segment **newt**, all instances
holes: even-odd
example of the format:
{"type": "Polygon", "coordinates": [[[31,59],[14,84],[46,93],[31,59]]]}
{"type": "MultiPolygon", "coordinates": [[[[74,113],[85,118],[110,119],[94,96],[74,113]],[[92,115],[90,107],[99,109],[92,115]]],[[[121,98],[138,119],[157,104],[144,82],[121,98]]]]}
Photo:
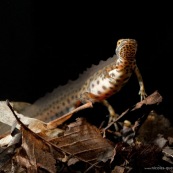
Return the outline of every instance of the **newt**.
{"type": "Polygon", "coordinates": [[[47,122],[61,116],[69,111],[74,109],[80,105],[89,101],[93,103],[100,102],[107,106],[110,113],[110,120],[115,119],[116,115],[117,116],[112,107],[106,99],[120,91],[123,86],[127,83],[134,71],[136,75],[140,86],[139,94],[142,101],[147,95],[145,91],[143,79],[139,69],[136,62],[137,42],[135,39],[119,39],[117,42],[115,53],[112,57],[109,58],[105,61],[102,60],[98,65],[93,65],[82,74],[80,75],[78,79],[73,81],[69,81],[66,85],[58,87],[51,92],[36,101],[21,112],[24,115],[31,117],[36,117],[41,120],[47,122]]]}

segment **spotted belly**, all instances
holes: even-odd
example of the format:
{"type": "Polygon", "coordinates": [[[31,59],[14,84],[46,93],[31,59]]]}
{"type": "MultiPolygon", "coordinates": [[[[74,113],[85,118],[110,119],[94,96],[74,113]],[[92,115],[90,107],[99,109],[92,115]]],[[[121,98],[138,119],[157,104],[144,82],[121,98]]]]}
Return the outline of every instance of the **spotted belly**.
{"type": "Polygon", "coordinates": [[[89,88],[89,92],[93,94],[94,95],[96,100],[101,101],[99,100],[103,100],[118,92],[127,82],[129,79],[131,75],[131,73],[126,73],[126,71],[118,71],[115,69],[109,72],[109,77],[106,77],[106,78],[102,75],[100,76],[96,79],[91,82],[89,88]]]}

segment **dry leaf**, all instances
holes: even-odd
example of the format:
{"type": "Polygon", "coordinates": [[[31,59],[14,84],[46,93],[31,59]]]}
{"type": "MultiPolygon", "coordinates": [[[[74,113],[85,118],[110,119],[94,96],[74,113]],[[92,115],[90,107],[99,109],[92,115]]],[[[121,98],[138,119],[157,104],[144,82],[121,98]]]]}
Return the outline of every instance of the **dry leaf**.
{"type": "Polygon", "coordinates": [[[16,160],[21,166],[26,168],[28,173],[32,173],[37,172],[39,168],[41,168],[51,173],[55,173],[56,172],[56,168],[55,163],[56,165],[56,159],[62,160],[65,157],[63,152],[57,149],[59,148],[54,147],[48,142],[33,132],[23,124],[21,124],[22,140],[22,148],[16,156],[16,160]],[[56,154],[56,158],[55,156],[56,154]]]}
{"type": "Polygon", "coordinates": [[[21,139],[21,135],[22,134],[18,133],[16,134],[12,137],[11,142],[7,145],[9,146],[4,147],[0,147],[0,168],[1,172],[3,169],[4,171],[10,167],[10,170],[12,170],[12,158],[15,153],[16,149],[18,146],[19,144],[20,146],[21,139]]]}
{"type": "Polygon", "coordinates": [[[25,125],[23,123],[18,117],[15,113],[9,102],[7,102],[8,105],[13,114],[16,119],[18,123],[21,127],[20,130],[22,134],[22,143],[21,147],[15,157],[15,159],[18,164],[19,165],[27,169],[27,173],[37,173],[38,169],[41,168],[51,173],[55,173],[56,172],[56,168],[55,163],[56,165],[56,159],[60,160],[62,160],[65,156],[63,152],[56,147],[52,146],[49,142],[45,140],[32,131],[25,125]]]}
{"type": "Polygon", "coordinates": [[[0,141],[0,147],[1,147],[5,146],[9,144],[13,137],[9,134],[10,135],[7,135],[1,138],[0,141]]]}
{"type": "Polygon", "coordinates": [[[32,172],[30,173],[37,172],[39,168],[46,170],[51,173],[55,173],[56,171],[56,166],[55,168],[56,160],[52,152],[53,150],[51,146],[47,143],[33,134],[33,133],[27,130],[22,127],[22,148],[16,157],[17,163],[22,165],[21,166],[26,168],[27,170],[27,172],[32,172]]]}
{"type": "MultiPolygon", "coordinates": [[[[126,143],[122,142],[112,142],[105,138],[103,138],[99,129],[93,125],[89,124],[84,118],[78,118],[76,122],[69,124],[67,129],[63,131],[60,137],[57,137],[57,125],[61,124],[73,115],[71,112],[54,121],[47,123],[47,124],[36,119],[26,117],[22,115],[18,115],[10,106],[10,109],[6,107],[1,113],[8,114],[8,117],[15,116],[15,120],[20,124],[20,129],[22,136],[22,144],[19,138],[8,137],[0,139],[0,143],[11,145],[1,148],[0,163],[1,167],[0,171],[16,172],[17,168],[21,172],[22,168],[26,168],[23,172],[31,173],[42,172],[54,173],[58,171],[62,168],[64,168],[63,172],[67,172],[79,164],[84,164],[83,170],[84,169],[86,173],[89,169],[94,168],[95,172],[111,172],[112,167],[112,173],[115,172],[123,173],[130,169],[133,171],[139,168],[155,166],[156,164],[160,164],[162,159],[162,152],[166,152],[165,156],[169,154],[170,155],[164,160],[171,164],[172,154],[172,150],[161,150],[159,147],[152,144],[133,143],[134,145],[130,146],[126,143]],[[8,138],[10,142],[6,142],[8,138]],[[58,166],[55,164],[58,162],[58,166]]],[[[145,101],[138,103],[123,113],[117,121],[118,121],[125,116],[131,118],[135,116],[135,123],[137,121],[141,122],[138,118],[142,117],[148,113],[152,108],[162,101],[160,94],[156,91],[145,99],[145,101]]],[[[135,131],[136,128],[131,128],[135,131]]],[[[1,116],[0,121],[3,119],[1,116]]]]}
{"type": "MultiPolygon", "coordinates": [[[[6,133],[6,132],[10,130],[9,125],[11,128],[14,124],[16,120],[16,119],[13,114],[12,112],[5,101],[1,101],[0,104],[0,122],[3,122],[0,124],[0,134],[6,133]],[[8,125],[9,126],[5,126],[4,124],[8,125]],[[2,123],[3,123],[4,123],[3,125],[2,123]]],[[[26,117],[23,115],[16,112],[15,113],[25,125],[29,125],[29,129],[30,128],[37,133],[38,133],[43,129],[45,129],[45,123],[39,120],[32,118],[26,117]]],[[[18,128],[21,126],[17,125],[16,128],[18,128]]]]}
{"type": "MultiPolygon", "coordinates": [[[[22,122],[24,124],[30,129],[34,132],[39,134],[45,137],[46,138],[51,138],[57,136],[62,133],[63,133],[63,130],[57,128],[55,129],[49,130],[47,127],[47,123],[44,122],[40,120],[34,118],[30,118],[18,113],[13,110],[18,117],[22,122]]],[[[8,127],[3,124],[0,124],[0,134],[4,134],[3,133],[8,131],[15,125],[15,127],[19,129],[20,127],[20,125],[18,123],[16,126],[15,122],[16,122],[15,116],[14,118],[13,112],[12,112],[7,104],[7,102],[0,102],[0,122],[4,123],[8,125],[8,127]]],[[[10,139],[10,135],[8,136],[8,140],[7,142],[7,137],[4,139],[0,140],[0,145],[4,145],[4,141],[7,143],[10,139]]]]}
{"type": "Polygon", "coordinates": [[[82,161],[92,164],[94,164],[98,162],[105,162],[113,157],[114,153],[114,148],[112,144],[106,139],[104,139],[100,133],[99,129],[98,129],[94,126],[88,123],[87,122],[86,120],[82,118],[78,118],[76,122],[69,125],[68,124],[68,129],[64,132],[64,136],[62,136],[58,138],[50,140],[50,142],[54,144],[59,148],[70,155],[71,157],[75,157],[82,161]]]}
{"type": "Polygon", "coordinates": [[[121,166],[115,166],[114,171],[113,169],[111,173],[125,173],[125,168],[121,166]]]}
{"type": "Polygon", "coordinates": [[[169,163],[172,164],[173,164],[173,151],[172,147],[168,146],[164,147],[166,148],[163,148],[162,152],[164,153],[163,160],[164,160],[169,163]]]}

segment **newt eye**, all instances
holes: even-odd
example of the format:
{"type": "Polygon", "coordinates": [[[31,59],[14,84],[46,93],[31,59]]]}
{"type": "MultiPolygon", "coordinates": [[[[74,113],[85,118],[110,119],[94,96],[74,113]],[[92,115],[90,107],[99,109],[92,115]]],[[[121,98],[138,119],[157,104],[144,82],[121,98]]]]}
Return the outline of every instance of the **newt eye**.
{"type": "Polygon", "coordinates": [[[122,40],[118,40],[117,42],[117,46],[119,46],[121,44],[122,40]]]}

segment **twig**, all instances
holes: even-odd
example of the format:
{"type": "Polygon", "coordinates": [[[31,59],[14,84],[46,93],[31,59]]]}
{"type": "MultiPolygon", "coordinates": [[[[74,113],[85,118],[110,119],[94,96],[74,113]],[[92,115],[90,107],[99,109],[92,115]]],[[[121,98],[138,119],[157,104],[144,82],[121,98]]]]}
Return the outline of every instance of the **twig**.
{"type": "Polygon", "coordinates": [[[73,114],[79,111],[84,109],[93,107],[92,102],[87,102],[87,103],[79,107],[64,115],[48,123],[47,124],[47,129],[53,129],[60,125],[70,118],[71,118],[73,114]]]}
{"type": "Polygon", "coordinates": [[[157,92],[159,91],[156,91],[150,95],[142,101],[140,102],[139,102],[130,108],[125,111],[115,120],[107,125],[106,129],[105,127],[103,131],[105,131],[115,123],[123,117],[128,113],[135,110],[140,108],[144,105],[146,105],[159,104],[162,100],[162,96],[157,92]]]}

